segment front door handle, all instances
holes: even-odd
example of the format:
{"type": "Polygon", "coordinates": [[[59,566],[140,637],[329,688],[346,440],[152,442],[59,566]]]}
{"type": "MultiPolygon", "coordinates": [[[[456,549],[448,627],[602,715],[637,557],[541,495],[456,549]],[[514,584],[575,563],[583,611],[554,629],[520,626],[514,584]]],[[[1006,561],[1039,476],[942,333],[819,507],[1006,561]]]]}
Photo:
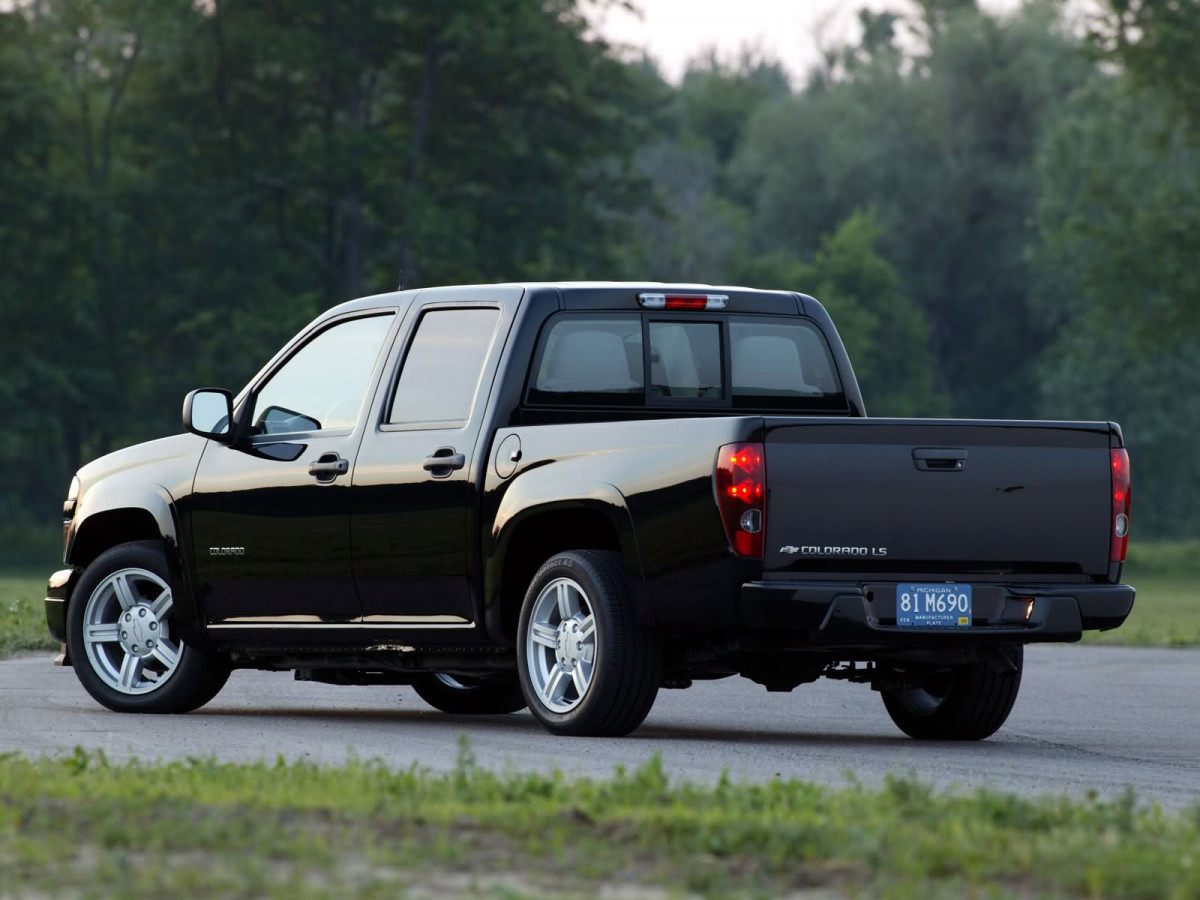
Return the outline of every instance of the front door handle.
{"type": "Polygon", "coordinates": [[[463,468],[466,463],[465,454],[456,453],[454,447],[441,447],[433,455],[426,458],[422,467],[436,478],[443,478],[449,476],[452,472],[463,468]]]}
{"type": "Polygon", "coordinates": [[[321,455],[318,459],[311,462],[308,470],[309,474],[315,476],[318,483],[326,484],[331,483],[339,476],[347,473],[349,469],[349,460],[340,457],[336,452],[329,452],[321,455]]]}

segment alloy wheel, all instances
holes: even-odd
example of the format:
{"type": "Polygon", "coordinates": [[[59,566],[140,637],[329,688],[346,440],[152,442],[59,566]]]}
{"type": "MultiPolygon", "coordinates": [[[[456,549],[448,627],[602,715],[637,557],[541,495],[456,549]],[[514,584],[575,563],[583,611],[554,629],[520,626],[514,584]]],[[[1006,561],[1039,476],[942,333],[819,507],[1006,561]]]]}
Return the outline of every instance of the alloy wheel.
{"type": "Polygon", "coordinates": [[[159,575],[142,568],[123,568],[105,577],[88,598],[84,612],[83,641],[90,666],[105,684],[122,694],[137,695],[153,692],[167,682],[177,669],[184,649],[183,642],[172,638],[170,621],[173,604],[172,590],[159,575]]]}
{"type": "Polygon", "coordinates": [[[586,593],[579,583],[569,578],[557,578],[544,587],[534,604],[526,635],[526,663],[531,684],[543,706],[555,713],[567,713],[578,707],[586,695],[594,677],[599,641],[594,613],[586,593]]]}

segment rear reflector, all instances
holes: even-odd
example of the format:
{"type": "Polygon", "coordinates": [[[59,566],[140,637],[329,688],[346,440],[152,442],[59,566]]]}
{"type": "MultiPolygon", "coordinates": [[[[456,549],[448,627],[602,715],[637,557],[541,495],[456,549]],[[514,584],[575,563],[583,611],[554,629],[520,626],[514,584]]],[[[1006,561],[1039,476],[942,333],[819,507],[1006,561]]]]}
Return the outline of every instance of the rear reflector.
{"type": "Polygon", "coordinates": [[[728,302],[728,296],[719,294],[679,294],[643,293],[638,295],[639,304],[645,309],[674,309],[700,311],[725,309],[728,302]]]}
{"type": "Polygon", "coordinates": [[[1126,558],[1129,530],[1131,522],[1131,493],[1130,464],[1127,449],[1110,449],[1111,469],[1112,505],[1110,562],[1123,562],[1126,558]]]}
{"type": "Polygon", "coordinates": [[[718,505],[729,542],[735,553],[739,556],[762,559],[764,546],[766,482],[764,448],[762,443],[726,444],[719,449],[715,472],[715,480],[718,505]]]}

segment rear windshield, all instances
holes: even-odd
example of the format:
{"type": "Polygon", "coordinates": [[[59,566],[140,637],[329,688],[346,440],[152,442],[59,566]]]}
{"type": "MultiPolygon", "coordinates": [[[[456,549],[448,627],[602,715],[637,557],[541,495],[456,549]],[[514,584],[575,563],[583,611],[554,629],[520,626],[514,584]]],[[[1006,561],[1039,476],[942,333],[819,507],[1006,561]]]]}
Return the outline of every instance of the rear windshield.
{"type": "Polygon", "coordinates": [[[734,319],[729,323],[732,364],[732,398],[734,408],[819,408],[845,408],[845,397],[825,338],[814,326],[802,321],[783,322],[734,319]]]}
{"type": "Polygon", "coordinates": [[[812,322],[794,317],[735,316],[692,320],[667,314],[606,313],[570,314],[559,315],[544,332],[535,360],[527,401],[532,404],[587,406],[686,406],[765,410],[844,411],[848,406],[826,338],[812,322]]]}
{"type": "Polygon", "coordinates": [[[643,339],[641,318],[637,315],[619,316],[566,316],[558,319],[543,336],[536,376],[528,400],[537,403],[566,403],[574,405],[640,405],[644,403],[643,339]]]}

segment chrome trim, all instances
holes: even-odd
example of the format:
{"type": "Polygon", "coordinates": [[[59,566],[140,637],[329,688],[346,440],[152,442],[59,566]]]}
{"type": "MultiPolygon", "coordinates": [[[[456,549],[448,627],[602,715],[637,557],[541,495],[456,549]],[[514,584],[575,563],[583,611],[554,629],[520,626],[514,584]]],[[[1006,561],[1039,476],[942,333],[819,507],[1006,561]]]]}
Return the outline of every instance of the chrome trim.
{"type": "Polygon", "coordinates": [[[474,627],[474,622],[463,617],[451,615],[434,615],[428,616],[406,615],[393,616],[381,615],[359,616],[345,622],[329,622],[317,615],[284,615],[280,616],[257,616],[231,617],[206,627],[322,627],[333,628],[356,627],[474,627]]]}
{"type": "Polygon", "coordinates": [[[473,625],[471,621],[463,617],[454,615],[436,615],[426,616],[404,615],[396,616],[380,615],[359,616],[353,622],[360,622],[364,624],[411,623],[415,622],[428,623],[440,623],[466,625],[473,625]]]}
{"type": "Polygon", "coordinates": [[[448,623],[436,622],[413,622],[402,624],[386,624],[355,622],[349,623],[316,623],[304,624],[267,622],[245,623],[222,623],[208,624],[205,629],[288,629],[311,630],[346,629],[362,630],[379,629],[395,630],[427,629],[442,630],[475,628],[475,623],[471,622],[461,623],[448,623]]]}

